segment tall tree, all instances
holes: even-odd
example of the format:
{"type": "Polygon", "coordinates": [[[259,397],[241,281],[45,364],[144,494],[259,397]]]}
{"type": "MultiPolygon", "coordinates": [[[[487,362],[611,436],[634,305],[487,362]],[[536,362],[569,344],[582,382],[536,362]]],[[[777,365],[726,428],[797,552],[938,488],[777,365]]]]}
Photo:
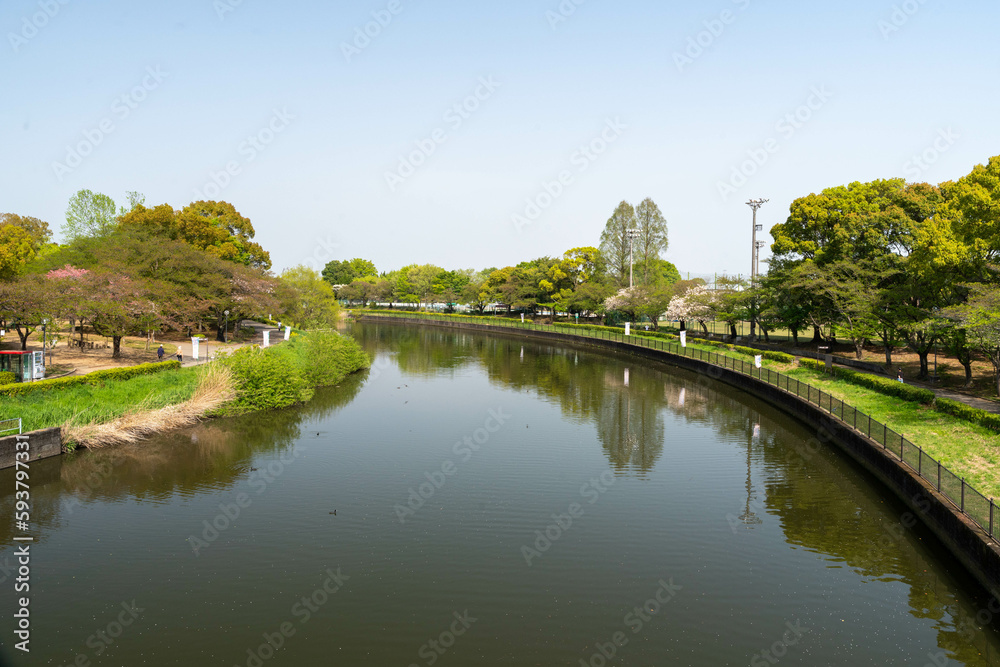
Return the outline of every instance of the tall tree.
{"type": "Polygon", "coordinates": [[[25,266],[37,253],[34,241],[29,233],[21,227],[10,225],[1,225],[0,230],[0,281],[8,281],[13,279],[22,272],[25,266]]]}
{"type": "Polygon", "coordinates": [[[622,201],[608,220],[601,236],[600,249],[615,283],[619,288],[628,286],[630,266],[630,243],[629,232],[636,229],[636,219],[634,207],[626,201],[622,201]]]}
{"type": "Polygon", "coordinates": [[[256,233],[250,220],[239,213],[232,204],[222,201],[198,201],[187,206],[179,212],[175,212],[167,203],[150,209],[139,203],[132,210],[121,216],[122,227],[142,228],[161,232],[169,238],[182,241],[227,261],[264,270],[271,268],[271,260],[268,252],[252,240],[256,233]]]}
{"type": "Polygon", "coordinates": [[[655,274],[656,262],[668,248],[668,241],[667,222],[659,208],[651,198],[645,198],[635,210],[636,227],[639,233],[638,237],[635,241],[635,248],[636,260],[642,262],[642,284],[647,284],[658,278],[655,274]]]}
{"type": "Polygon", "coordinates": [[[66,222],[62,228],[63,235],[68,242],[83,237],[103,238],[113,232],[117,225],[117,212],[115,202],[109,196],[99,193],[95,193],[87,189],[82,189],[70,198],[66,214],[66,222]]]}
{"type": "Polygon", "coordinates": [[[0,214],[0,228],[7,226],[17,227],[23,229],[31,238],[36,253],[41,250],[44,245],[49,243],[51,239],[51,231],[49,223],[43,221],[37,218],[30,216],[23,216],[11,213],[0,214]]]}
{"type": "Polygon", "coordinates": [[[323,280],[319,273],[313,269],[303,266],[298,266],[284,271],[280,277],[279,299],[286,318],[302,329],[334,328],[337,323],[339,307],[331,285],[323,280]]]}

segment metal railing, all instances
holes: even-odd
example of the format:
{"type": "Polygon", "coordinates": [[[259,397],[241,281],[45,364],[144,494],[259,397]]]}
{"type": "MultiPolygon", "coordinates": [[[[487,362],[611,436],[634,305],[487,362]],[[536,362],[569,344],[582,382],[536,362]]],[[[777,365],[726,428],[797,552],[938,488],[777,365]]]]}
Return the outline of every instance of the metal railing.
{"type": "Polygon", "coordinates": [[[12,419],[0,420],[0,435],[6,435],[14,432],[18,435],[22,434],[22,418],[12,419]]]}
{"type": "Polygon", "coordinates": [[[717,352],[682,346],[664,339],[644,336],[650,332],[635,330],[627,337],[621,332],[572,326],[542,325],[495,317],[464,317],[419,313],[388,313],[380,311],[362,315],[374,317],[389,317],[417,322],[430,320],[454,323],[464,323],[523,330],[561,333],[579,337],[613,341],[656,350],[694,359],[752,377],[812,403],[844,424],[873,440],[887,453],[904,464],[932,485],[960,511],[974,521],[993,539],[999,541],[994,521],[996,504],[992,498],[988,498],[916,445],[889,427],[830,394],[790,376],[765,368],[756,368],[755,363],[717,352]]]}

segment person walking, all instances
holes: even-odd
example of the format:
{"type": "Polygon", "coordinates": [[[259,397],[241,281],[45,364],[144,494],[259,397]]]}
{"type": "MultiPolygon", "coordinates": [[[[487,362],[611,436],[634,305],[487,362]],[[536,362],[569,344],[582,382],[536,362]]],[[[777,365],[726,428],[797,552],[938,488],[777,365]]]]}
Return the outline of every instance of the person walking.
{"type": "Polygon", "coordinates": [[[901,368],[900,370],[899,368],[897,378],[898,382],[903,383],[905,384],[902,373],[902,372],[901,368]]]}
{"type": "Polygon", "coordinates": [[[163,361],[164,355],[165,357],[165,352],[164,348],[162,344],[160,344],[157,351],[157,355],[158,361],[163,361]]]}
{"type": "Polygon", "coordinates": [[[176,357],[179,362],[182,362],[182,350],[181,346],[178,346],[176,354],[176,357]]]}

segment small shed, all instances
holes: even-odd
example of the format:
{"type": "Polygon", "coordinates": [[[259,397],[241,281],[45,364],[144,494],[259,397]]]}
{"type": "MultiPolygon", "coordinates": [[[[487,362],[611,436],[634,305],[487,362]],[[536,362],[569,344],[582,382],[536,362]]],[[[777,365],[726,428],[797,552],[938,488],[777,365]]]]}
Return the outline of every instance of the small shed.
{"type": "Polygon", "coordinates": [[[43,351],[0,351],[0,372],[14,372],[16,382],[30,381],[43,379],[45,374],[43,351]]]}

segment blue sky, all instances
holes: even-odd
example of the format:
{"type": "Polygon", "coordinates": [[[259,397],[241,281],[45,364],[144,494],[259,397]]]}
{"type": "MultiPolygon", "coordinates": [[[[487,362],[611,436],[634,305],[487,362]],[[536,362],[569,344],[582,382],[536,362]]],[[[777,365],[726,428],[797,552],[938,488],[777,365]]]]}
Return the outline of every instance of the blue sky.
{"type": "Polygon", "coordinates": [[[691,274],[749,273],[751,214],[743,202],[752,197],[771,198],[759,215],[766,230],[784,219],[794,198],[850,181],[894,177],[935,183],[960,177],[1000,151],[1000,92],[995,85],[1000,46],[993,33],[1000,10],[994,2],[926,0],[819,3],[748,0],[691,3],[588,0],[512,0],[501,3],[396,1],[266,3],[261,0],[183,0],[161,3],[13,0],[0,6],[0,151],[0,211],[38,216],[60,227],[70,195],[85,187],[123,201],[126,190],[142,191],[150,204],[181,206],[200,198],[224,199],[249,218],[278,270],[302,263],[320,267],[331,259],[366,257],[384,271],[417,261],[457,268],[499,266],[597,243],[602,228],[619,201],[653,197],[669,220],[670,260],[691,274]]]}

